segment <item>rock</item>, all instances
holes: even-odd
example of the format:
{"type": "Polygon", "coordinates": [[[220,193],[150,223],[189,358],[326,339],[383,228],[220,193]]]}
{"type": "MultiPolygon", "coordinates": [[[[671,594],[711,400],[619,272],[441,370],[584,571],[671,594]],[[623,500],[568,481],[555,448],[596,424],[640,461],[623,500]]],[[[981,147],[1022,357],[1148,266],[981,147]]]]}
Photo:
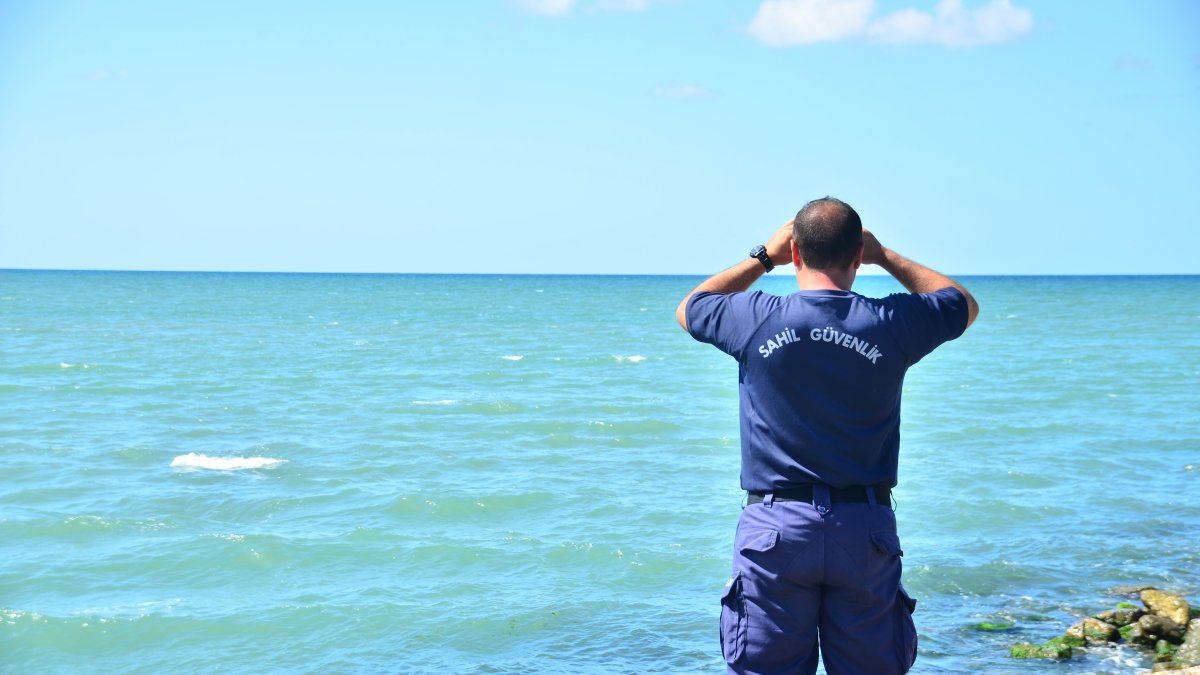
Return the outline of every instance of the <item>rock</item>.
{"type": "Polygon", "coordinates": [[[1054,639],[1053,642],[1060,642],[1071,647],[1077,647],[1081,648],[1087,646],[1087,640],[1084,638],[1066,635],[1054,639]]]}
{"type": "Polygon", "coordinates": [[[1119,607],[1119,608],[1098,613],[1095,618],[1118,627],[1129,625],[1136,622],[1140,617],[1146,613],[1144,609],[1131,607],[1119,607]]]}
{"type": "MultiPolygon", "coordinates": [[[[1194,667],[1182,667],[1172,663],[1162,663],[1154,666],[1152,671],[1145,671],[1151,673],[1170,672],[1174,675],[1200,675],[1200,666],[1194,667]]],[[[1140,675],[1146,675],[1144,673],[1140,675]]]]}
{"type": "Polygon", "coordinates": [[[1072,657],[1072,647],[1061,638],[1055,638],[1039,646],[1027,643],[1021,643],[1013,646],[1010,650],[1011,657],[1018,659],[1043,658],[1048,659],[1067,659],[1072,657]]]}
{"type": "Polygon", "coordinates": [[[1029,643],[1020,643],[1013,645],[1010,649],[1010,657],[1016,659],[1042,658],[1042,655],[1039,646],[1029,643]]]}
{"type": "Polygon", "coordinates": [[[1165,640],[1160,639],[1155,646],[1155,662],[1171,662],[1179,647],[1165,640]]]}
{"type": "Polygon", "coordinates": [[[1171,620],[1157,615],[1149,614],[1143,616],[1134,624],[1128,634],[1128,639],[1132,642],[1153,648],[1161,638],[1173,644],[1179,644],[1183,636],[1183,627],[1171,620]]]}
{"type": "Polygon", "coordinates": [[[1067,630],[1065,635],[1070,638],[1082,639],[1089,643],[1100,644],[1111,642],[1117,642],[1120,637],[1118,627],[1096,618],[1088,618],[1073,625],[1067,630]]]}
{"type": "Polygon", "coordinates": [[[1188,602],[1181,596],[1154,589],[1142,590],[1140,596],[1142,600],[1153,614],[1167,618],[1180,625],[1187,625],[1190,618],[1190,608],[1188,602]]]}
{"type": "Polygon", "coordinates": [[[1200,666],[1200,619],[1192,619],[1188,624],[1186,636],[1174,659],[1176,663],[1178,663],[1189,666],[1200,666]]]}

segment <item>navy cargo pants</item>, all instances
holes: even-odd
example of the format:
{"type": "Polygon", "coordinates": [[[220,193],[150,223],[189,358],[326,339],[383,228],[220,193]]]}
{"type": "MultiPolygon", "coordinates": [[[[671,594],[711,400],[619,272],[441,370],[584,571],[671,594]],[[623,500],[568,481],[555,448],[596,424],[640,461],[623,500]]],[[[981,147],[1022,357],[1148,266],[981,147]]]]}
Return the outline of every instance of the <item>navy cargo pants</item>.
{"type": "Polygon", "coordinates": [[[733,570],[722,597],[720,628],[722,651],[731,673],[769,675],[814,674],[818,664],[818,645],[827,675],[883,675],[906,673],[916,659],[917,638],[912,616],[915,603],[900,586],[902,553],[891,506],[869,502],[831,502],[828,489],[817,485],[812,502],[775,501],[771,495],[743,510],[735,538],[733,570]]]}

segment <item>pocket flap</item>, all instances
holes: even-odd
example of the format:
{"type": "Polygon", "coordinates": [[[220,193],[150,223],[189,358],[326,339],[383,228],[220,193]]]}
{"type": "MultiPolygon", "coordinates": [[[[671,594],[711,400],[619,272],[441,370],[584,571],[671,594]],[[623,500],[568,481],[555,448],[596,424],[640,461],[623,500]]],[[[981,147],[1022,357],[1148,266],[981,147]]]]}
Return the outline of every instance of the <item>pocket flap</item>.
{"type": "Polygon", "coordinates": [[[900,599],[904,604],[910,614],[916,611],[915,610],[917,605],[917,600],[910,595],[902,585],[900,585],[898,590],[900,599]]]}
{"type": "Polygon", "coordinates": [[[723,601],[735,596],[740,590],[740,573],[734,573],[727,581],[725,585],[721,596],[723,601]]]}
{"type": "Polygon", "coordinates": [[[741,551],[754,551],[763,552],[773,549],[777,542],[779,537],[778,531],[774,530],[762,530],[748,533],[745,539],[745,543],[741,547],[741,551]]]}
{"type": "Polygon", "coordinates": [[[897,534],[893,532],[882,531],[871,534],[871,540],[878,550],[883,553],[899,556],[903,556],[903,552],[897,534]]]}

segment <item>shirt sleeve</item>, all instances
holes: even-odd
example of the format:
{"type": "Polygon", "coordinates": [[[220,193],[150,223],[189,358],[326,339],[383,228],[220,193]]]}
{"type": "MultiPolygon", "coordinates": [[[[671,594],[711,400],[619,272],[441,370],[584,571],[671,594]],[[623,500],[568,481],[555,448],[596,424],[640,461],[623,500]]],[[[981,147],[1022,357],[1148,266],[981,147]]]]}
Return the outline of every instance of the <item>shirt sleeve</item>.
{"type": "Polygon", "coordinates": [[[696,340],[711,344],[734,357],[740,359],[753,333],[762,322],[779,304],[781,298],[760,291],[731,293],[700,292],[690,297],[685,311],[688,331],[696,340]]]}
{"type": "Polygon", "coordinates": [[[890,297],[894,330],[911,363],[915,363],[940,345],[961,336],[967,327],[968,314],[968,303],[963,293],[954,287],[947,287],[931,293],[915,294],[898,294],[890,297]]]}

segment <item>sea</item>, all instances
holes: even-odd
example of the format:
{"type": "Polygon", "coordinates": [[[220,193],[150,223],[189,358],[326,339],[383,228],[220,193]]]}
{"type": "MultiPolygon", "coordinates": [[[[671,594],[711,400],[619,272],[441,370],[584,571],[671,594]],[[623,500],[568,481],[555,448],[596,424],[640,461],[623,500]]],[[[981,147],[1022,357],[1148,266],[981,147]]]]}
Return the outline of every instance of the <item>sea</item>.
{"type": "MultiPolygon", "coordinates": [[[[722,673],[717,622],[740,507],[736,361],[680,330],[674,307],[702,278],[682,276],[381,275],[11,271],[0,272],[0,673],[722,673]]],[[[1130,599],[1119,587],[1146,584],[1200,599],[1200,276],[1078,277],[961,277],[983,307],[976,325],[911,368],[905,381],[899,483],[895,496],[908,590],[916,597],[920,652],[913,673],[1079,674],[1143,672],[1152,660],[1133,648],[1090,647],[1066,661],[1015,661],[1010,646],[1053,639],[1078,619],[1130,599]]],[[[854,290],[869,296],[902,291],[889,277],[861,277],[854,290]]],[[[759,286],[782,295],[794,290],[794,279],[775,273],[759,286]]]]}

